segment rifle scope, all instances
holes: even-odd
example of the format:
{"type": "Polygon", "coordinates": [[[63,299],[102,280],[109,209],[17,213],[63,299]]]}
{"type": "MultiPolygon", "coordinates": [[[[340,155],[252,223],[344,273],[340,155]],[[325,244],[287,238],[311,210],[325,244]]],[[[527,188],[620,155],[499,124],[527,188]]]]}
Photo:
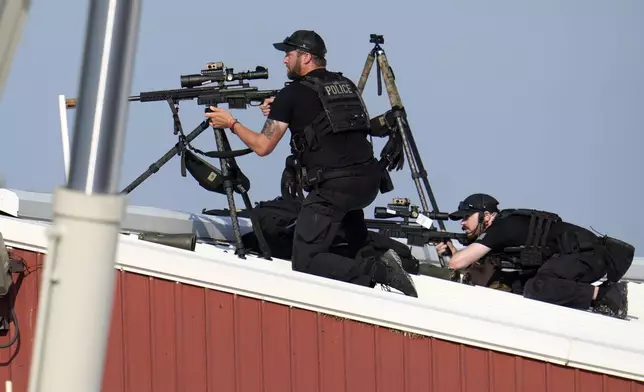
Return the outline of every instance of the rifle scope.
{"type": "MultiPolygon", "coordinates": [[[[375,207],[374,212],[374,217],[377,219],[386,219],[396,217],[406,218],[411,217],[415,217],[413,212],[401,210],[395,210],[390,208],[384,207],[375,207]]],[[[429,213],[422,214],[433,220],[449,220],[449,214],[440,212],[431,212],[429,213]]]]}
{"type": "Polygon", "coordinates": [[[180,78],[181,88],[190,88],[206,84],[217,82],[224,82],[259,79],[268,79],[269,75],[268,70],[264,67],[258,65],[254,71],[242,71],[237,73],[233,72],[233,68],[219,69],[214,70],[210,69],[203,70],[200,74],[195,74],[181,75],[180,78]]]}

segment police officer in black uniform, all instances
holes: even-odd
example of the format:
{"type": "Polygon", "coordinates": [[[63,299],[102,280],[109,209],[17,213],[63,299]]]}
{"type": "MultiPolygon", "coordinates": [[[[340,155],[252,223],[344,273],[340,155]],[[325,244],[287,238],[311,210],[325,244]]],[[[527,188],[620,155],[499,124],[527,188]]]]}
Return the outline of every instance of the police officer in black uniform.
{"type": "Polygon", "coordinates": [[[367,233],[363,210],[375,200],[381,186],[382,168],[375,159],[372,146],[367,137],[370,132],[370,120],[368,112],[354,83],[340,73],[327,71],[326,66],[326,47],[321,37],[313,31],[300,29],[273,47],[285,52],[284,63],[291,83],[281,89],[277,96],[264,102],[261,109],[268,118],[260,134],[241,125],[227,110],[211,107],[212,113],[206,114],[213,126],[228,128],[258,155],[265,156],[271,153],[288,128],[291,130],[291,150],[301,170],[303,185],[308,193],[301,206],[293,240],[292,265],[294,270],[343,281],[373,287],[378,283],[397,289],[407,295],[416,297],[417,293],[412,280],[402,267],[399,257],[392,250],[379,257],[345,257],[332,250],[337,236],[344,237],[355,255],[367,241],[367,233]]]}
{"type": "Polygon", "coordinates": [[[468,269],[472,276],[473,283],[482,285],[502,281],[512,291],[533,299],[584,310],[588,309],[620,318],[627,317],[626,283],[618,282],[629,268],[634,258],[634,249],[631,245],[607,236],[599,237],[589,230],[564,221],[556,214],[548,212],[529,209],[498,209],[498,201],[490,195],[479,193],[469,196],[459,204],[458,210],[449,215],[451,220],[459,220],[471,243],[457,252],[452,243],[437,244],[436,249],[440,255],[449,247],[452,253],[449,263],[451,269],[468,269]],[[605,275],[608,279],[598,287],[591,283],[601,280],[605,275]],[[503,269],[515,267],[515,272],[503,273],[503,269]]]}

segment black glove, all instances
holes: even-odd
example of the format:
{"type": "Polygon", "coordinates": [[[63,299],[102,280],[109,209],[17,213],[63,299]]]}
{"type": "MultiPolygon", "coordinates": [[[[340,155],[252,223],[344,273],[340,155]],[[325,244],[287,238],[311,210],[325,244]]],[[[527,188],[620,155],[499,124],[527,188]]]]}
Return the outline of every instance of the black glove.
{"type": "Polygon", "coordinates": [[[389,172],[395,169],[397,171],[402,169],[404,165],[404,156],[402,138],[399,132],[392,132],[389,137],[388,141],[380,153],[380,157],[387,159],[389,163],[387,164],[386,168],[389,172]]]}
{"type": "Polygon", "coordinates": [[[392,130],[398,130],[396,117],[401,117],[402,121],[404,127],[407,127],[406,112],[404,108],[394,107],[388,111],[384,115],[384,121],[387,127],[392,130]]]}
{"type": "Polygon", "coordinates": [[[382,114],[370,120],[370,135],[376,137],[384,137],[389,135],[398,131],[398,127],[396,118],[400,116],[402,118],[403,126],[408,127],[404,108],[400,109],[400,108],[395,107],[382,114]]]}

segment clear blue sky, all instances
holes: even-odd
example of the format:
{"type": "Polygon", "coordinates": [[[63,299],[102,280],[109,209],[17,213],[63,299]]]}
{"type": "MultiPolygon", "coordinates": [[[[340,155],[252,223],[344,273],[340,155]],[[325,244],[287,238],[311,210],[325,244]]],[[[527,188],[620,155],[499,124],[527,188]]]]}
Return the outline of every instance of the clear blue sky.
{"type": "MultiPolygon", "coordinates": [[[[600,1],[590,0],[496,1],[370,1],[366,7],[344,1],[330,0],[304,13],[287,1],[224,3],[197,0],[171,1],[144,1],[132,92],[179,87],[179,74],[197,73],[207,61],[222,61],[239,71],[266,65],[272,78],[256,83],[261,88],[280,88],[286,79],[281,56],[271,45],[297,29],[316,29],[328,43],[328,68],[341,71],[357,81],[371,46],[369,33],[384,34],[386,50],[440,209],[453,210],[461,199],[473,192],[488,192],[501,201],[501,207],[528,207],[554,210],[568,220],[632,242],[643,256],[644,238],[641,233],[644,211],[641,207],[643,157],[644,47],[643,2],[639,0],[600,1]]],[[[3,152],[0,156],[0,170],[8,187],[48,193],[64,182],[64,174],[56,95],[77,96],[88,1],[73,0],[62,2],[35,0],[0,105],[3,152]]],[[[167,103],[130,103],[121,182],[123,188],[176,143],[167,103]]],[[[190,177],[182,178],[177,157],[130,194],[130,203],[195,212],[227,206],[225,198],[205,191],[190,177]]],[[[285,138],[272,155],[262,158],[250,154],[237,160],[253,182],[250,194],[253,201],[271,199],[279,193],[279,181],[288,146],[285,138]]],[[[396,191],[380,196],[374,205],[383,205],[395,195],[419,201],[407,167],[393,175],[396,191]]],[[[363,95],[373,116],[389,108],[386,96],[377,97],[374,72],[363,95]]],[[[184,127],[188,132],[203,119],[203,108],[188,100],[180,106],[184,127]]],[[[245,124],[259,131],[265,119],[256,107],[234,113],[245,124]]],[[[213,134],[207,131],[193,144],[202,149],[215,149],[213,134]]],[[[234,148],[243,147],[234,135],[229,136],[234,148]]],[[[71,130],[74,112],[69,110],[71,130]]],[[[384,144],[376,141],[376,153],[384,144]]]]}

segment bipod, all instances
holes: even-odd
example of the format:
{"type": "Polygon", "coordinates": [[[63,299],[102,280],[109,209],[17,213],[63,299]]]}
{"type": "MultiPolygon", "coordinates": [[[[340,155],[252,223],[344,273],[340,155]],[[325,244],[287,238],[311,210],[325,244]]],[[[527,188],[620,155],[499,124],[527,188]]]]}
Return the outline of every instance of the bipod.
{"type": "Polygon", "coordinates": [[[259,245],[262,255],[265,259],[271,260],[270,249],[264,237],[258,221],[253,213],[253,207],[248,192],[250,185],[250,181],[244,181],[245,177],[238,166],[233,153],[226,135],[224,129],[218,128],[213,128],[218,151],[223,153],[219,157],[221,168],[221,174],[223,178],[223,186],[228,202],[228,206],[233,228],[236,244],[236,249],[235,254],[244,260],[246,252],[243,243],[233,193],[235,191],[241,195],[259,245]]]}
{"type": "Polygon", "coordinates": [[[178,111],[178,102],[169,99],[168,103],[172,112],[174,128],[174,134],[178,136],[178,142],[158,160],[149,166],[150,167],[120,192],[128,194],[168,162],[176,155],[181,156],[181,175],[186,178],[186,168],[205,189],[219,193],[226,194],[228,202],[236,245],[235,254],[244,259],[246,254],[241,237],[241,233],[233,196],[233,189],[242,195],[243,201],[249,213],[254,231],[264,258],[271,260],[270,249],[252,212],[252,204],[247,193],[251,183],[241,172],[234,158],[253,152],[249,148],[238,150],[231,150],[230,146],[222,129],[215,129],[215,137],[218,151],[204,152],[191,146],[191,142],[209,127],[208,120],[204,120],[191,132],[187,135],[184,134],[178,111]],[[197,154],[220,159],[222,170],[218,169],[196,155],[197,154]],[[205,167],[210,171],[206,179],[198,178],[196,171],[201,167],[205,167]]]}
{"type": "MultiPolygon", "coordinates": [[[[384,82],[392,109],[399,109],[394,111],[396,120],[396,125],[400,133],[402,139],[404,152],[410,167],[411,175],[417,189],[421,205],[424,211],[439,212],[437,202],[432,190],[420,155],[412,133],[410,125],[405,113],[402,101],[395,83],[395,77],[384,50],[380,45],[384,44],[384,35],[370,34],[370,41],[374,46],[368,55],[360,78],[357,85],[358,90],[362,93],[374,63],[376,63],[378,96],[382,96],[382,78],[384,82]],[[430,210],[420,181],[421,177],[433,208],[430,210]]],[[[439,219],[438,224],[441,230],[445,231],[445,223],[439,219]]],[[[442,256],[439,261],[444,264],[442,256]]]]}
{"type": "Polygon", "coordinates": [[[172,112],[173,117],[174,135],[178,135],[179,140],[171,149],[158,160],[149,166],[150,167],[122,190],[121,193],[128,194],[153,174],[156,172],[176,155],[182,155],[187,147],[190,146],[190,142],[200,135],[204,131],[209,127],[207,119],[201,122],[194,130],[187,135],[184,135],[178,112],[178,102],[169,99],[168,103],[172,112]]]}

